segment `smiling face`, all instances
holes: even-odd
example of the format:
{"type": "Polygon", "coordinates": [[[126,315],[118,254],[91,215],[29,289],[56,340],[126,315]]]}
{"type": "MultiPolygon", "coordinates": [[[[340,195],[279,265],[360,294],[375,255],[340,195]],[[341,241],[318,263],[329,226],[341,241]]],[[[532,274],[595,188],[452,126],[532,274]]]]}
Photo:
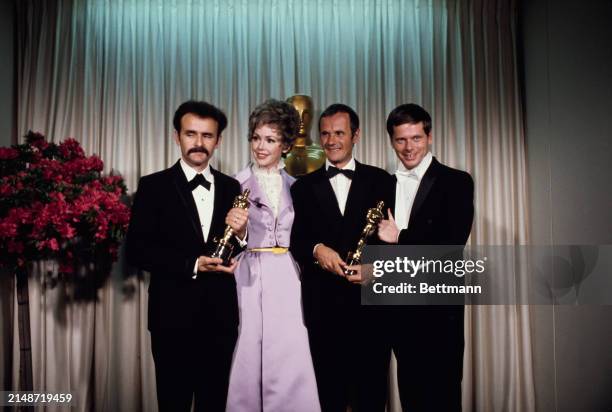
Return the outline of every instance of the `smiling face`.
{"type": "Polygon", "coordinates": [[[208,165],[209,161],[220,142],[221,136],[217,134],[218,129],[218,125],[217,121],[211,118],[202,118],[192,113],[188,113],[182,116],[180,132],[174,132],[174,138],[177,144],[180,146],[182,158],[186,163],[194,169],[199,172],[205,169],[208,165]]]}
{"type": "Polygon", "coordinates": [[[333,115],[320,118],[320,137],[321,145],[324,149],[326,156],[330,163],[339,168],[343,167],[350,161],[354,144],[358,143],[360,131],[358,128],[353,135],[350,125],[350,118],[348,114],[343,112],[339,112],[333,115]]]}
{"type": "Polygon", "coordinates": [[[426,155],[432,142],[432,134],[425,134],[423,122],[418,123],[406,123],[393,127],[392,145],[398,157],[405,167],[409,170],[418,166],[426,155]]]}
{"type": "Polygon", "coordinates": [[[255,160],[259,167],[268,169],[277,167],[283,152],[288,150],[288,146],[282,143],[282,137],[277,128],[275,128],[273,124],[266,124],[256,127],[250,140],[250,146],[255,160]]]}

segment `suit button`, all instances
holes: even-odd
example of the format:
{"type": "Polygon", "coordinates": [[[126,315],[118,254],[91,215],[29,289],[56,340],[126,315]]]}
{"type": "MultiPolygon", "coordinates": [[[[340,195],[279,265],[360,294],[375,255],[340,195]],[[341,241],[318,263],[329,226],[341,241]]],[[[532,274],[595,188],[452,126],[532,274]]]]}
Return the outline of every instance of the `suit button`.
{"type": "Polygon", "coordinates": [[[428,219],[427,222],[427,224],[432,224],[432,219],[428,219]]]}

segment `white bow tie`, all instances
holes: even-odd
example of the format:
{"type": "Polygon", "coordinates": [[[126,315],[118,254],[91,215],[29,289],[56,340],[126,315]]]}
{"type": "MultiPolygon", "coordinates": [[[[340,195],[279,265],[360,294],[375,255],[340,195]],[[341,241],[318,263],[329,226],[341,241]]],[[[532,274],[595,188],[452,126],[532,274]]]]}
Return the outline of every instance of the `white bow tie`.
{"type": "Polygon", "coordinates": [[[410,178],[411,178],[418,181],[419,180],[419,176],[418,175],[414,170],[408,171],[401,170],[397,170],[395,174],[396,174],[398,180],[406,180],[410,178]]]}

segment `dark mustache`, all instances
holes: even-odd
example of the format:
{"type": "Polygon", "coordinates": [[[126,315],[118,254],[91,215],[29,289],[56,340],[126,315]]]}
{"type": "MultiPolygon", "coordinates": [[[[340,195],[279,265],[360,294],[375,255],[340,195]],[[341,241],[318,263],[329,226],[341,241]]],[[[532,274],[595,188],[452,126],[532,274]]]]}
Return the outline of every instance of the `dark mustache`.
{"type": "Polygon", "coordinates": [[[204,147],[195,147],[190,149],[189,148],[188,154],[201,152],[206,154],[210,156],[210,154],[208,150],[204,147]]]}

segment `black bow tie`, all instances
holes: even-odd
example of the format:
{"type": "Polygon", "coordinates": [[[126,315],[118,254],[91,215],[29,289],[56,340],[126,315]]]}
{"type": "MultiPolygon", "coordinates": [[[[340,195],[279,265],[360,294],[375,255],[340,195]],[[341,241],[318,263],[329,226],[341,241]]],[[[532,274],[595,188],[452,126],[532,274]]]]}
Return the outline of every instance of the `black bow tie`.
{"type": "Polygon", "coordinates": [[[205,189],[210,190],[210,186],[211,184],[203,175],[198,173],[193,179],[188,182],[189,189],[192,191],[196,189],[200,185],[204,187],[205,189]]]}
{"type": "Polygon", "coordinates": [[[329,179],[330,179],[339,174],[344,174],[347,178],[352,179],[354,175],[354,170],[346,169],[340,169],[336,167],[332,166],[329,166],[327,170],[327,175],[329,179]]]}

